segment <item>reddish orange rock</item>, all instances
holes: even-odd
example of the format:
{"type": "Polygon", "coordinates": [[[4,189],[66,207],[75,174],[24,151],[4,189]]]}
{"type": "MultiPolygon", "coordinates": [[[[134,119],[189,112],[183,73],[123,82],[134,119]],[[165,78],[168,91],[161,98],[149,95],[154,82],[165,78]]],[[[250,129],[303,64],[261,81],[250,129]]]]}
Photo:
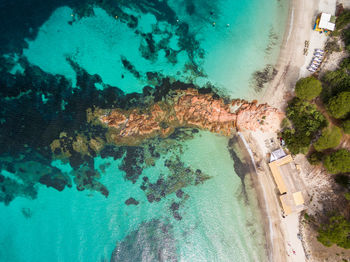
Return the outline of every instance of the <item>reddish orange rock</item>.
{"type": "Polygon", "coordinates": [[[279,129],[280,123],[285,114],[266,104],[258,105],[256,100],[249,102],[242,100],[234,100],[227,104],[221,99],[214,99],[212,94],[199,94],[197,90],[193,89],[187,90],[179,90],[170,96],[170,94],[164,101],[153,104],[150,108],[143,111],[137,109],[127,110],[116,109],[109,112],[109,114],[101,116],[100,120],[111,128],[111,137],[117,144],[136,144],[147,138],[159,135],[164,137],[172,133],[175,128],[180,127],[191,127],[198,128],[227,136],[231,135],[238,130],[240,131],[247,130],[255,131],[259,130],[264,131],[275,131],[279,129]]]}

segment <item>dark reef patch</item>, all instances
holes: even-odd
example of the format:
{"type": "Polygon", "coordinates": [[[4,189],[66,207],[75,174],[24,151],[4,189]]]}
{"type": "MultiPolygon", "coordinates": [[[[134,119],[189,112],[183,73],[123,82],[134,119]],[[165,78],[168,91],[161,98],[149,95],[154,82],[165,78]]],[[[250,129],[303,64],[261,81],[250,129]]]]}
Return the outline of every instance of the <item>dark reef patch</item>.
{"type": "MultiPolygon", "coordinates": [[[[11,52],[21,52],[23,47],[28,46],[24,38],[34,39],[40,26],[48,19],[54,10],[61,6],[67,6],[74,7],[81,3],[81,0],[53,0],[49,1],[43,0],[32,0],[30,1],[14,0],[12,1],[1,1],[0,16],[1,29],[0,30],[0,55],[11,52]]],[[[83,1],[86,3],[89,1],[83,1]]]]}
{"type": "Polygon", "coordinates": [[[21,212],[25,218],[31,218],[32,216],[32,212],[30,208],[23,208],[22,207],[21,212]]]}
{"type": "Polygon", "coordinates": [[[181,189],[180,189],[176,191],[176,195],[178,198],[182,198],[184,193],[181,189]]]}
{"type": "MultiPolygon", "coordinates": [[[[8,203],[18,195],[36,197],[36,184],[42,184],[60,191],[64,190],[66,186],[71,187],[74,180],[78,190],[97,190],[107,197],[109,193],[108,189],[98,181],[101,175],[95,168],[93,158],[99,155],[103,158],[111,157],[122,160],[119,168],[125,172],[125,178],[135,184],[142,173],[144,168],[154,166],[156,161],[163,155],[168,153],[171,148],[177,148],[180,142],[192,138],[199,130],[178,129],[166,140],[158,138],[148,141],[139,147],[113,146],[108,140],[106,128],[93,118],[91,108],[118,108],[129,109],[135,107],[143,108],[150,103],[160,100],[174,90],[181,89],[195,88],[204,93],[212,91],[212,87],[200,88],[193,84],[162,78],[159,74],[148,72],[148,78],[156,77],[158,84],[155,88],[145,87],[143,93],[139,94],[134,93],[125,95],[118,87],[107,86],[102,90],[95,89],[95,83],[101,83],[101,78],[97,75],[90,75],[75,62],[67,58],[77,75],[77,88],[73,88],[70,82],[63,76],[45,73],[40,68],[30,65],[24,58],[20,63],[25,70],[23,74],[13,75],[7,72],[6,64],[0,65],[0,85],[7,87],[0,89],[0,99],[3,106],[0,110],[0,143],[5,146],[0,148],[0,158],[9,157],[11,161],[3,161],[2,167],[26,182],[24,186],[19,186],[17,191],[12,189],[17,182],[9,178],[1,178],[5,193],[0,200],[8,203]],[[74,171],[69,174],[63,174],[55,167],[51,166],[51,160],[59,159],[70,164],[74,171]],[[40,163],[34,170],[40,169],[39,174],[34,176],[33,168],[29,170],[22,166],[25,161],[40,163]],[[12,161],[18,159],[21,155],[21,161],[12,161]],[[46,98],[43,104],[42,96],[46,98]]],[[[147,194],[153,194],[154,198],[150,198],[157,202],[167,195],[175,192],[188,185],[197,185],[209,178],[198,170],[193,170],[184,166],[179,159],[167,161],[166,165],[172,176],[165,178],[161,178],[154,185],[145,181],[141,188],[147,194]],[[176,175],[180,169],[181,176],[176,175]]]]}
{"type": "Polygon", "coordinates": [[[138,205],[139,203],[140,202],[135,199],[131,197],[125,201],[125,204],[128,205],[138,205]]]}
{"type": "Polygon", "coordinates": [[[144,151],[142,147],[126,147],[126,154],[124,158],[123,159],[122,163],[119,167],[119,169],[125,171],[126,175],[125,178],[135,183],[139,177],[142,173],[143,168],[144,164],[144,151]]]}
{"type": "Polygon", "coordinates": [[[136,69],[134,65],[129,61],[128,61],[126,57],[122,56],[121,59],[121,61],[125,69],[127,70],[133,75],[137,78],[140,78],[140,74],[136,69]]]}
{"type": "Polygon", "coordinates": [[[279,38],[277,33],[275,32],[274,31],[272,27],[271,27],[269,31],[269,42],[266,48],[265,49],[265,53],[268,55],[270,55],[274,47],[275,47],[277,43],[279,38]]]}
{"type": "MultiPolygon", "coordinates": [[[[94,15],[93,7],[101,7],[110,15],[124,23],[138,36],[142,38],[140,49],[141,55],[147,59],[154,61],[158,58],[159,52],[163,52],[170,63],[176,64],[178,53],[183,51],[187,53],[190,60],[185,69],[194,77],[206,75],[200,67],[205,54],[195,34],[187,23],[178,21],[178,17],[167,1],[147,0],[118,1],[112,0],[69,0],[44,2],[40,0],[34,0],[26,3],[15,0],[10,3],[4,2],[0,11],[0,20],[3,26],[0,36],[0,128],[0,167],[12,175],[0,175],[0,201],[8,204],[19,195],[35,199],[39,185],[45,185],[53,189],[60,191],[75,184],[78,190],[91,190],[98,191],[107,197],[110,191],[98,181],[106,168],[94,166],[94,157],[122,159],[119,169],[125,171],[125,178],[135,184],[145,168],[152,167],[160,158],[179,146],[178,142],[193,138],[198,130],[178,129],[168,138],[163,141],[159,138],[146,142],[140,147],[113,146],[107,135],[108,130],[91,117],[94,108],[107,109],[119,108],[128,109],[137,107],[141,109],[154,102],[159,101],[174,90],[181,89],[195,88],[204,93],[214,91],[212,86],[201,88],[189,82],[180,82],[156,72],[141,73],[130,61],[127,57],[121,57],[121,61],[125,69],[137,78],[147,81],[142,93],[125,94],[121,89],[103,83],[99,74],[92,75],[75,63],[74,56],[66,58],[76,75],[76,88],[68,79],[61,75],[52,75],[29,63],[22,55],[23,48],[27,46],[25,38],[31,40],[35,38],[40,27],[49,17],[56,8],[67,5],[73,9],[73,15],[69,24],[73,24],[81,18],[94,15]],[[135,13],[143,14],[150,13],[156,17],[157,23],[153,25],[151,33],[139,32],[139,17],[135,13]],[[73,167],[73,172],[63,173],[52,165],[52,161],[59,159],[73,167]],[[14,52],[19,55],[18,63],[24,70],[23,74],[19,73],[14,74],[8,73],[15,63],[14,52]],[[170,40],[175,36],[178,40],[175,46],[170,47],[170,40]],[[94,84],[101,84],[104,89],[99,91],[94,84]],[[160,22],[166,22],[167,26],[161,26],[160,22]],[[33,6],[40,6],[40,8],[27,8],[33,6]],[[6,53],[13,54],[8,56],[2,56],[6,53]],[[130,15],[127,10],[134,11],[130,15]]],[[[154,183],[144,180],[141,189],[156,203],[169,194],[177,192],[178,197],[184,199],[181,188],[191,185],[198,185],[210,177],[186,166],[178,159],[173,158],[167,164],[170,176],[159,175],[158,180],[154,183]],[[177,168],[181,174],[177,177],[177,168]]],[[[187,12],[196,15],[198,9],[193,1],[186,1],[185,5],[187,12]]],[[[214,8],[208,6],[207,13],[214,8]]]]}
{"type": "Polygon", "coordinates": [[[116,247],[112,253],[111,262],[123,261],[123,262],[146,261],[178,261],[176,253],[176,245],[172,226],[169,224],[156,219],[140,224],[137,230],[133,231],[125,237],[122,241],[117,243],[116,247]]]}
{"type": "Polygon", "coordinates": [[[59,177],[55,177],[51,175],[47,174],[47,175],[42,176],[39,180],[40,183],[45,185],[48,187],[52,187],[59,191],[62,191],[65,187],[67,183],[67,181],[59,177]]]}
{"type": "Polygon", "coordinates": [[[146,180],[143,181],[142,186],[147,196],[147,198],[150,203],[154,202],[159,202],[160,200],[173,193],[178,192],[177,194],[182,196],[183,194],[182,188],[193,185],[197,185],[201,184],[211,177],[202,173],[199,169],[195,170],[185,165],[180,159],[177,155],[176,155],[171,158],[164,161],[164,166],[169,170],[169,174],[166,176],[161,174],[154,184],[146,180]]]}
{"type": "Polygon", "coordinates": [[[234,138],[229,139],[228,145],[227,147],[234,162],[234,168],[235,172],[239,177],[241,179],[242,187],[242,192],[244,196],[246,201],[248,200],[247,195],[245,183],[245,177],[251,170],[249,164],[243,162],[236,152],[237,148],[235,148],[235,145],[237,145],[237,137],[232,137],[234,138]]]}
{"type": "Polygon", "coordinates": [[[252,83],[254,88],[256,92],[260,92],[264,87],[265,84],[273,80],[275,76],[276,76],[278,72],[272,65],[268,64],[269,65],[266,65],[264,69],[260,71],[257,71],[253,73],[253,78],[252,83]]]}
{"type": "MultiPolygon", "coordinates": [[[[0,89],[2,107],[0,111],[0,143],[5,146],[0,148],[0,157],[8,157],[12,160],[2,162],[2,168],[26,181],[26,185],[15,190],[11,189],[17,182],[9,178],[1,178],[5,194],[0,200],[8,203],[18,195],[36,196],[36,184],[40,183],[57,190],[62,191],[66,186],[71,187],[73,178],[78,190],[97,190],[107,197],[108,189],[98,182],[100,175],[95,168],[93,158],[99,155],[103,158],[112,157],[116,159],[123,159],[119,169],[125,171],[125,178],[135,184],[145,167],[154,166],[156,160],[168,152],[169,148],[178,146],[178,142],[190,139],[196,134],[196,130],[184,129],[178,129],[165,141],[159,138],[146,142],[142,147],[135,147],[115,146],[108,143],[106,135],[108,130],[91,118],[91,108],[114,108],[118,107],[127,109],[137,106],[141,108],[146,105],[162,98],[176,89],[199,88],[195,85],[178,81],[172,81],[168,78],[161,78],[157,73],[148,73],[149,77],[153,76],[158,78],[159,84],[154,88],[145,88],[143,94],[125,94],[116,87],[107,86],[102,90],[95,89],[95,83],[101,83],[101,78],[97,75],[91,75],[68,58],[71,65],[77,75],[77,88],[73,88],[70,82],[60,75],[53,75],[43,72],[40,68],[30,65],[25,59],[20,62],[25,69],[23,74],[13,75],[7,72],[6,64],[0,65],[0,85],[7,87],[0,89]],[[62,174],[56,167],[52,167],[50,162],[55,159],[60,159],[70,164],[74,171],[69,174],[62,174]],[[38,166],[29,170],[22,166],[25,161],[31,161],[38,166]],[[42,103],[42,96],[46,97],[46,102],[42,103]],[[21,161],[12,161],[18,159],[21,155],[21,161]],[[26,195],[24,188],[29,191],[26,195]]],[[[185,187],[189,184],[198,185],[205,176],[190,170],[191,181],[183,182],[178,181],[174,178],[160,182],[153,186],[154,201],[159,201],[170,192],[175,192],[181,188],[181,182],[185,187]]],[[[151,191],[145,184],[141,187],[146,193],[151,191]]],[[[200,92],[209,92],[211,88],[202,88],[200,92]]],[[[171,173],[175,174],[177,170],[173,169],[171,173]]]]}

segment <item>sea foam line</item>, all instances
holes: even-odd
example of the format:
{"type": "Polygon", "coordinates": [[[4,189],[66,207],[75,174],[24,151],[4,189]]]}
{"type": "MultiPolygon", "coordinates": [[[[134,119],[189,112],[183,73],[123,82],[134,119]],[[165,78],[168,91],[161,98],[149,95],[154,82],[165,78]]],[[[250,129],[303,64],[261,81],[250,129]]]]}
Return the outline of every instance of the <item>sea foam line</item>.
{"type": "Polygon", "coordinates": [[[291,17],[290,21],[288,34],[287,37],[286,41],[287,43],[291,35],[293,22],[294,20],[294,8],[293,6],[291,13],[291,17]]]}
{"type": "MultiPolygon", "coordinates": [[[[274,232],[270,216],[268,212],[266,212],[267,218],[268,216],[268,220],[270,235],[270,245],[269,260],[272,261],[273,261],[273,240],[274,232]]],[[[252,151],[248,143],[245,139],[242,133],[238,132],[237,133],[243,142],[249,154],[255,170],[256,174],[258,174],[252,151]]],[[[269,205],[266,196],[266,192],[264,187],[261,183],[259,177],[258,179],[260,184],[263,192],[264,201],[266,206],[266,209],[269,210],[269,205]]]]}

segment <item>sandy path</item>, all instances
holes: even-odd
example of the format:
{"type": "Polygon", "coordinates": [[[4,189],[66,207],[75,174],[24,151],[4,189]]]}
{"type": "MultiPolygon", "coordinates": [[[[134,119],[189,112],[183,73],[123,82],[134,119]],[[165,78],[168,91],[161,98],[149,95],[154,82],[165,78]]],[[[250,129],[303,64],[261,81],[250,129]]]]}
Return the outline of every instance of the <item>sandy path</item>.
{"type": "Polygon", "coordinates": [[[335,14],[336,0],[292,0],[289,12],[289,16],[282,46],[276,68],[279,71],[274,79],[261,95],[259,102],[266,102],[276,107],[281,108],[285,107],[285,102],[286,92],[292,91],[296,82],[300,77],[304,77],[312,74],[305,69],[311,61],[313,54],[314,48],[322,48],[327,38],[325,35],[312,30],[315,18],[318,13],[323,12],[335,14]],[[303,53],[306,39],[310,42],[307,57],[303,53]]]}
{"type": "MultiPolygon", "coordinates": [[[[289,12],[289,16],[282,46],[276,67],[278,71],[277,75],[266,90],[261,95],[259,102],[266,102],[273,106],[281,109],[285,109],[287,97],[291,97],[295,84],[299,77],[304,77],[310,75],[306,68],[312,57],[315,48],[323,48],[326,38],[324,34],[320,34],[312,30],[315,17],[320,11],[335,14],[336,0],[292,0],[289,12]],[[308,55],[303,55],[305,40],[310,41],[308,55]]],[[[304,250],[301,240],[297,236],[299,232],[299,214],[293,214],[283,219],[277,196],[277,189],[267,164],[268,162],[267,155],[273,148],[266,146],[265,141],[277,138],[275,133],[265,133],[251,132],[243,134],[249,145],[254,155],[253,156],[257,166],[257,190],[259,197],[259,203],[266,218],[267,238],[272,256],[272,261],[282,261],[299,262],[306,261],[304,250]]]]}

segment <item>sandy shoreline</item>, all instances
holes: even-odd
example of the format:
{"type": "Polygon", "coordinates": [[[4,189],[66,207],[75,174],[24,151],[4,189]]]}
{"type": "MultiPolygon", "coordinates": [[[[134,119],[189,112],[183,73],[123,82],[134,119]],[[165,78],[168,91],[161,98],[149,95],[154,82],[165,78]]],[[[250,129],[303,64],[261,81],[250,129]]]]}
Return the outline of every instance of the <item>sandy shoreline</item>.
{"type": "MultiPolygon", "coordinates": [[[[326,12],[334,15],[336,6],[336,0],[291,0],[289,8],[287,23],[279,56],[276,66],[278,73],[267,88],[260,94],[259,103],[267,103],[279,109],[284,110],[286,106],[286,101],[292,97],[293,88],[297,80],[310,74],[306,69],[307,64],[311,61],[314,48],[323,48],[327,38],[324,34],[321,35],[311,29],[316,15],[321,12],[326,12]],[[306,57],[303,53],[305,40],[310,41],[309,51],[306,57]]],[[[246,132],[242,134],[247,142],[252,152],[256,167],[256,177],[253,176],[254,183],[258,196],[259,205],[262,211],[264,221],[267,243],[271,261],[289,261],[298,262],[307,261],[302,241],[296,236],[299,232],[299,214],[292,214],[282,219],[282,213],[277,196],[277,189],[269,170],[267,155],[274,148],[266,146],[265,140],[272,140],[277,141],[277,135],[274,133],[246,132]]],[[[278,141],[275,147],[278,147],[278,141]]]]}

